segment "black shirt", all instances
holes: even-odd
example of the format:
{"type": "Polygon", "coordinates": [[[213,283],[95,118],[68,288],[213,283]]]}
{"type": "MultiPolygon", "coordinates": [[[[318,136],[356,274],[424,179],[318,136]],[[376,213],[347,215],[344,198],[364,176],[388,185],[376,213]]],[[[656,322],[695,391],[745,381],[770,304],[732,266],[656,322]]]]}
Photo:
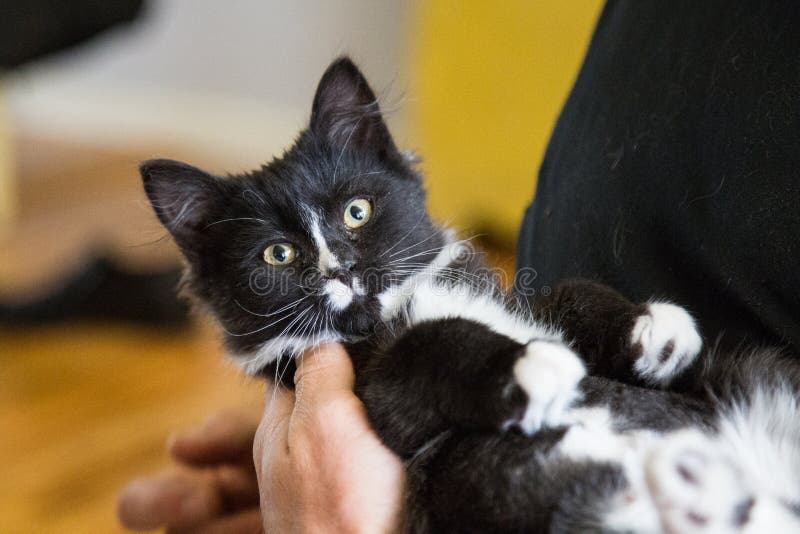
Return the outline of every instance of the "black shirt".
{"type": "Polygon", "coordinates": [[[535,289],[551,287],[560,279],[577,275],[605,282],[636,302],[659,296],[690,308],[706,336],[712,340],[725,331],[724,343],[790,344],[800,352],[800,97],[800,1],[669,0],[611,0],[602,13],[581,70],[552,135],[540,172],[535,200],[527,210],[519,241],[519,266],[536,269],[535,289]]]}

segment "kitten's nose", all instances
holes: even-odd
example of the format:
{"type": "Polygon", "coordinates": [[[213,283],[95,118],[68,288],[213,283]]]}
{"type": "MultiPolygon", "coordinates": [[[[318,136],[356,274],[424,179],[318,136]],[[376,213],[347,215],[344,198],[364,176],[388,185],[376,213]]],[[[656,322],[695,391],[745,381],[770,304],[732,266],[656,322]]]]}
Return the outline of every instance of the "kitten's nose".
{"type": "Polygon", "coordinates": [[[338,280],[350,288],[352,279],[352,274],[351,272],[352,264],[349,268],[345,263],[342,267],[338,267],[329,271],[327,274],[327,278],[338,280]]]}

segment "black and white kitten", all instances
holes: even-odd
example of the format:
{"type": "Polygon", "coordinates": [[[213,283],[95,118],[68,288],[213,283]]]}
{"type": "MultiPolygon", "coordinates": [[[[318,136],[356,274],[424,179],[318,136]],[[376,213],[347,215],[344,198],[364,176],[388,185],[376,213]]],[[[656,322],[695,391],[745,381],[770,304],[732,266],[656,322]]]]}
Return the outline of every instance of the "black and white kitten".
{"type": "Polygon", "coordinates": [[[467,244],[430,220],[425,208],[423,185],[411,159],[396,149],[367,81],[348,58],[336,60],[323,75],[314,100],[310,123],[284,155],[251,174],[221,178],[177,161],[155,160],[141,164],[144,186],[156,212],[187,258],[186,285],[224,327],[226,346],[248,372],[291,382],[296,354],[326,340],[346,343],[356,370],[356,389],[381,440],[406,461],[408,475],[402,530],[410,532],[677,532],[800,531],[795,511],[800,504],[800,423],[795,421],[800,373],[794,361],[764,350],[726,357],[726,366],[702,351],[702,342],[690,315],[669,303],[632,304],[609,288],[585,281],[569,281],[532,303],[506,295],[467,244]]]}

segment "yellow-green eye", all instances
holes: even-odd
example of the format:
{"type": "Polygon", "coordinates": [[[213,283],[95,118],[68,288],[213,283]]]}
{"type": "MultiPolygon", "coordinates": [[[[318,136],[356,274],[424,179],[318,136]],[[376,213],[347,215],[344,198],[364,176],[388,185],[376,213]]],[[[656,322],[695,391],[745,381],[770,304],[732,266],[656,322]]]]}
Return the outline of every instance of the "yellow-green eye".
{"type": "Polygon", "coordinates": [[[296,252],[293,246],[288,243],[280,243],[271,245],[264,250],[264,259],[269,265],[282,266],[287,265],[293,262],[296,257],[296,252]]]}
{"type": "Polygon", "coordinates": [[[362,198],[352,200],[346,207],[344,214],[344,222],[346,226],[352,229],[358,228],[367,223],[371,216],[372,212],[372,207],[369,200],[362,198]]]}

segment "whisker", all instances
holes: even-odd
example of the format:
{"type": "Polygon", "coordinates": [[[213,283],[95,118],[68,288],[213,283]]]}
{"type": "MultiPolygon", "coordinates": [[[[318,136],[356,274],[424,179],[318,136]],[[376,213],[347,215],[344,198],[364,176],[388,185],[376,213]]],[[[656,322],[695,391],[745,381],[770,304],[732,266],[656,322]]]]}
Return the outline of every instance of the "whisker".
{"type": "MultiPolygon", "coordinates": [[[[286,319],[291,312],[288,314],[283,316],[271,323],[249,332],[237,334],[229,331],[223,327],[223,330],[229,335],[236,337],[242,337],[254,334],[262,331],[273,326],[286,319]]],[[[290,325],[300,317],[313,308],[310,306],[301,311],[297,318],[295,317],[290,325]]]]}
{"type": "Polygon", "coordinates": [[[277,395],[291,394],[291,391],[285,388],[281,388],[281,384],[278,380],[278,375],[279,363],[276,363],[275,381],[274,382],[275,386],[273,389],[271,399],[272,407],[276,399],[277,395]]]}
{"type": "Polygon", "coordinates": [[[426,238],[420,241],[405,248],[395,252],[394,254],[390,255],[390,258],[395,256],[403,252],[421,244],[433,238],[438,236],[440,234],[434,233],[432,233],[426,238]]]}
{"type": "MultiPolygon", "coordinates": [[[[312,319],[312,316],[308,316],[304,322],[303,320],[302,326],[299,327],[297,337],[302,338],[305,336],[308,326],[314,322],[319,313],[317,310],[317,314],[312,319]]],[[[284,375],[289,366],[288,364],[278,378],[278,382],[282,381],[284,375]]]]}
{"type": "Polygon", "coordinates": [[[401,239],[397,241],[390,247],[380,254],[380,258],[383,256],[390,251],[398,245],[417,228],[424,218],[420,218],[417,222],[401,239]]]}
{"type": "Polygon", "coordinates": [[[297,305],[304,300],[313,295],[307,293],[306,295],[279,309],[275,311],[268,313],[262,314],[254,312],[250,310],[245,307],[236,299],[234,299],[235,304],[243,310],[251,315],[259,317],[270,317],[282,312],[287,309],[288,309],[297,305]]]}
{"type": "Polygon", "coordinates": [[[443,246],[430,248],[413,254],[409,256],[394,259],[387,262],[388,265],[391,265],[406,261],[406,260],[417,256],[422,254],[433,253],[437,253],[446,248],[448,246],[446,245],[443,246]]]}
{"type": "Polygon", "coordinates": [[[247,201],[247,195],[250,194],[254,196],[261,204],[261,205],[265,206],[267,205],[265,200],[264,199],[260,194],[256,192],[251,189],[245,189],[242,194],[242,198],[247,201]]]}
{"type": "MultiPolygon", "coordinates": [[[[430,254],[441,252],[445,247],[440,247],[442,248],[437,248],[424,251],[402,258],[395,261],[404,261],[418,257],[430,254]]],[[[394,263],[390,261],[389,265],[394,265],[394,263]]]]}
{"type": "MultiPolygon", "coordinates": [[[[392,265],[398,262],[406,261],[406,260],[426,254],[443,250],[452,245],[459,244],[464,244],[481,236],[479,234],[468,238],[459,240],[452,243],[447,243],[442,246],[433,248],[423,251],[414,254],[406,257],[393,260],[387,263],[388,265],[392,265]]],[[[390,258],[391,258],[402,252],[420,244],[425,241],[423,240],[416,244],[406,248],[391,255],[390,258]]],[[[485,252],[472,249],[471,248],[469,254],[485,254],[485,252]]]]}
{"type": "Polygon", "coordinates": [[[170,233],[165,232],[158,238],[150,241],[140,242],[142,243],[132,244],[128,245],[128,248],[135,248],[147,246],[150,246],[164,242],[170,238],[170,233]]]}
{"type": "Polygon", "coordinates": [[[372,175],[383,174],[387,171],[377,170],[379,171],[372,171],[360,173],[356,175],[353,176],[354,178],[363,176],[372,175]]]}
{"type": "MultiPolygon", "coordinates": [[[[307,307],[286,326],[275,338],[280,338],[284,336],[292,327],[296,325],[305,314],[313,308],[313,304],[307,307]]],[[[283,342],[286,343],[286,341],[283,342]]]]}
{"type": "Polygon", "coordinates": [[[335,183],[340,162],[350,142],[353,135],[357,129],[359,124],[366,114],[366,113],[360,116],[352,128],[342,148],[335,164],[333,175],[333,183],[335,183]]]}
{"type": "Polygon", "coordinates": [[[214,222],[210,223],[203,228],[206,229],[217,224],[225,222],[238,221],[255,221],[266,224],[265,220],[259,218],[243,217],[238,218],[232,218],[219,220],[214,222]]]}

